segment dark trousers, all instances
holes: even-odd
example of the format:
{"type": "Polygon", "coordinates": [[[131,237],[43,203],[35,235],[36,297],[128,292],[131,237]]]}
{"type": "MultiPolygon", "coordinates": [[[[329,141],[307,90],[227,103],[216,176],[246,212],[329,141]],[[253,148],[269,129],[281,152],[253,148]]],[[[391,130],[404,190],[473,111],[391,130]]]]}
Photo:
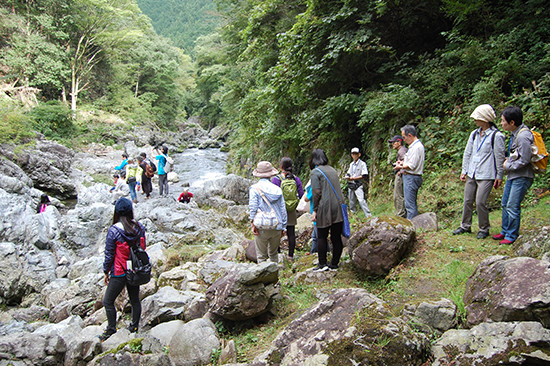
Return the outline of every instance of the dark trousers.
{"type": "Polygon", "coordinates": [[[144,176],[142,176],[142,180],[141,184],[143,192],[145,193],[146,197],[149,197],[151,193],[153,188],[152,185],[151,178],[148,178],[144,176]]]}
{"type": "Polygon", "coordinates": [[[159,174],[159,194],[160,196],[165,195],[169,195],[169,188],[167,174],[159,174]]]}
{"type": "Polygon", "coordinates": [[[107,330],[116,332],[116,316],[115,301],[125,286],[127,290],[130,300],[132,312],[132,326],[138,327],[141,314],[141,305],[139,297],[139,286],[131,286],[126,283],[126,277],[110,277],[108,285],[104,296],[103,303],[106,312],[108,323],[107,330]]]}
{"type": "Polygon", "coordinates": [[[323,266],[327,264],[328,238],[329,230],[330,232],[330,236],[333,249],[333,253],[331,263],[332,265],[337,266],[339,262],[343,249],[343,245],[341,236],[343,227],[343,222],[333,223],[330,227],[321,228],[317,227],[317,238],[319,265],[323,266]]]}
{"type": "Polygon", "coordinates": [[[296,244],[295,227],[296,226],[288,226],[287,224],[287,234],[289,250],[289,257],[293,257],[294,255],[295,248],[296,244]]]}

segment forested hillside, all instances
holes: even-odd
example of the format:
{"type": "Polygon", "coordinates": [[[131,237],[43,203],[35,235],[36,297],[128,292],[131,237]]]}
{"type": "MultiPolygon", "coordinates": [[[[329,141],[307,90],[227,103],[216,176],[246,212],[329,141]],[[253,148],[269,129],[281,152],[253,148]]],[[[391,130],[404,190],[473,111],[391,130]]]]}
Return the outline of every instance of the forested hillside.
{"type": "Polygon", "coordinates": [[[152,25],[158,34],[171,39],[176,46],[181,48],[188,54],[192,54],[195,41],[198,37],[212,33],[221,23],[221,18],[217,12],[214,0],[137,0],[139,7],[145,14],[151,18],[152,25]]]}
{"type": "Polygon", "coordinates": [[[197,62],[197,97],[193,110],[210,124],[229,123],[234,131],[231,148],[236,162],[245,163],[262,158],[276,161],[286,154],[302,165],[313,147],[326,149],[331,159],[344,157],[352,146],[359,146],[365,151],[375,180],[379,173],[389,173],[387,139],[407,123],[417,124],[426,149],[429,169],[459,166],[468,131],[474,127],[469,115],[478,104],[491,103],[499,113],[505,105],[516,104],[524,109],[526,123],[545,132],[550,125],[550,18],[546,16],[549,9],[547,1],[486,0],[468,1],[448,0],[406,1],[352,0],[333,1],[277,0],[220,0],[220,9],[228,23],[220,32],[201,39],[195,50],[197,62]]]}
{"type": "MultiPolygon", "coordinates": [[[[103,110],[117,114],[128,120],[138,122],[150,122],[163,126],[170,126],[182,110],[181,100],[184,90],[193,84],[190,57],[185,55],[167,39],[157,35],[153,29],[148,18],[141,12],[134,0],[7,0],[0,4],[0,90],[4,99],[4,122],[30,121],[34,128],[53,137],[68,131],[71,121],[66,118],[65,106],[70,106],[73,114],[82,107],[93,110],[103,110]],[[20,100],[27,108],[34,108],[30,116],[21,115],[16,105],[8,101],[20,100]]],[[[9,139],[21,129],[14,127],[14,131],[3,131],[4,138],[9,139]]]]}

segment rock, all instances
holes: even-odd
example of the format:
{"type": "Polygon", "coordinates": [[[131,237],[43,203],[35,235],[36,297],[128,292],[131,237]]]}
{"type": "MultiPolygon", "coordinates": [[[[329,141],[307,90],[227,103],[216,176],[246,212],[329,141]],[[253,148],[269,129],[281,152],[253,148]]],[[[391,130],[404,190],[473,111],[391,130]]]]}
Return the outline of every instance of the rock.
{"type": "Polygon", "coordinates": [[[497,322],[493,323],[482,323],[468,330],[449,330],[431,347],[434,360],[432,366],[457,365],[547,365],[550,361],[548,354],[548,344],[550,344],[550,330],[546,329],[539,322],[497,322]]]}
{"type": "Polygon", "coordinates": [[[204,298],[204,294],[199,293],[192,291],[179,291],[169,286],[161,288],[154,294],[145,298],[142,302],[142,317],[141,322],[142,326],[153,325],[172,320],[184,318],[184,313],[186,309],[192,302],[196,298],[204,298]]]}
{"type": "Polygon", "coordinates": [[[368,275],[381,276],[388,274],[390,270],[400,262],[413,245],[416,239],[415,233],[410,221],[399,217],[375,217],[368,220],[366,224],[353,234],[348,241],[348,248],[355,266],[368,275]]]}
{"type": "Polygon", "coordinates": [[[236,363],[237,361],[237,352],[235,342],[234,340],[229,340],[226,345],[222,348],[222,351],[220,356],[219,363],[221,365],[232,363],[236,363]]]}
{"type": "Polygon", "coordinates": [[[234,262],[222,260],[216,260],[214,261],[209,261],[204,263],[202,267],[199,271],[199,276],[206,284],[211,285],[218,279],[234,269],[238,265],[234,262]]]}
{"type": "Polygon", "coordinates": [[[36,305],[33,305],[27,308],[17,309],[13,311],[12,315],[14,320],[23,321],[28,323],[32,322],[46,319],[49,314],[50,310],[48,308],[36,305]]]}
{"type": "Polygon", "coordinates": [[[157,281],[158,288],[159,287],[169,286],[183,290],[187,290],[187,282],[195,282],[198,280],[198,276],[194,273],[181,267],[176,267],[166,272],[161,273],[157,281]]]}
{"type": "Polygon", "coordinates": [[[184,324],[181,328],[179,332],[174,335],[170,343],[169,356],[175,365],[182,366],[192,366],[197,365],[210,364],[213,352],[220,347],[220,343],[215,326],[210,320],[204,319],[196,319],[184,324]]]}
{"type": "Polygon", "coordinates": [[[330,281],[335,278],[336,278],[337,272],[332,271],[316,272],[311,270],[308,270],[297,273],[294,278],[296,283],[311,284],[315,284],[322,283],[326,281],[330,281]]]}
{"type": "Polygon", "coordinates": [[[215,180],[205,182],[202,194],[197,194],[197,201],[199,204],[207,203],[210,196],[221,196],[221,197],[232,201],[241,205],[248,205],[248,194],[249,188],[252,184],[251,180],[235,175],[231,174],[225,177],[215,180]]]}
{"type": "Polygon", "coordinates": [[[24,365],[59,365],[63,364],[65,353],[67,349],[65,343],[61,337],[57,335],[50,336],[50,335],[30,333],[20,333],[18,334],[11,334],[7,336],[0,337],[0,355],[5,359],[11,359],[15,358],[20,360],[24,360],[24,365]]]}
{"type": "Polygon", "coordinates": [[[2,303],[12,304],[20,302],[26,291],[22,276],[23,270],[23,266],[18,257],[15,245],[12,243],[3,242],[5,243],[0,243],[0,294],[2,303]]]}
{"type": "Polygon", "coordinates": [[[150,329],[149,335],[154,337],[158,339],[162,345],[169,345],[174,335],[180,332],[185,322],[181,320],[174,320],[172,321],[164,322],[157,325],[150,329]]]}
{"type": "Polygon", "coordinates": [[[519,246],[516,250],[516,256],[526,256],[535,258],[539,259],[543,259],[543,254],[550,252],[550,226],[542,227],[531,237],[522,241],[518,241],[519,246]]]}
{"type": "Polygon", "coordinates": [[[457,324],[457,306],[451,301],[447,299],[443,299],[437,302],[423,302],[416,308],[415,316],[420,322],[438,330],[444,332],[456,326],[457,324]]]}
{"type": "Polygon", "coordinates": [[[269,350],[255,359],[252,365],[334,365],[339,364],[362,365],[422,365],[429,342],[426,337],[410,328],[406,322],[399,318],[390,318],[385,304],[379,299],[362,288],[336,289],[328,296],[304,312],[289,324],[273,341],[269,350]]]}
{"type": "Polygon", "coordinates": [[[501,256],[492,256],[482,261],[473,274],[467,281],[464,297],[467,325],[471,326],[488,321],[498,322],[503,321],[539,321],[546,327],[550,327],[550,314],[547,310],[550,306],[550,263],[527,257],[508,258],[501,256]]]}
{"type": "Polygon", "coordinates": [[[260,315],[268,311],[277,292],[274,285],[278,280],[278,268],[277,264],[270,262],[263,262],[259,264],[242,264],[214,282],[211,287],[207,290],[206,295],[210,305],[209,311],[225,319],[236,321],[251,319],[260,315]]]}
{"type": "Polygon", "coordinates": [[[436,213],[432,212],[429,212],[418,215],[411,220],[415,229],[415,230],[422,229],[425,231],[429,232],[433,231],[434,232],[438,230],[438,222],[436,213]]]}

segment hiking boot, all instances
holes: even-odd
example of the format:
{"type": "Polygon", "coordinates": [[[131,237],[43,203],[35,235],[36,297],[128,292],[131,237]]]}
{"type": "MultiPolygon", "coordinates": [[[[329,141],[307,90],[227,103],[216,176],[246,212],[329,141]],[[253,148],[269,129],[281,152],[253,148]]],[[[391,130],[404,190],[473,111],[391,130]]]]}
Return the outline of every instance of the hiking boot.
{"type": "Polygon", "coordinates": [[[99,336],[98,337],[100,341],[100,342],[104,342],[106,340],[111,336],[116,333],[116,330],[111,330],[107,329],[103,332],[104,333],[99,336]]]}
{"type": "Polygon", "coordinates": [[[328,269],[331,271],[337,271],[339,267],[337,266],[339,265],[329,264],[328,265],[328,269]]]}
{"type": "Polygon", "coordinates": [[[330,270],[328,269],[330,268],[326,265],[323,265],[319,264],[319,265],[314,268],[313,267],[313,272],[322,272],[330,270]]]}
{"type": "Polygon", "coordinates": [[[131,333],[137,333],[138,331],[138,326],[137,326],[130,324],[126,329],[131,333]]]}
{"type": "Polygon", "coordinates": [[[491,237],[495,240],[501,240],[505,239],[505,236],[499,233],[499,234],[494,235],[491,237]]]}
{"type": "Polygon", "coordinates": [[[479,231],[477,234],[477,239],[484,239],[488,237],[489,235],[489,233],[487,232],[479,231]]]}
{"type": "Polygon", "coordinates": [[[459,227],[459,228],[453,231],[452,234],[455,235],[459,235],[465,233],[471,233],[471,229],[465,229],[461,227],[459,227]]]}

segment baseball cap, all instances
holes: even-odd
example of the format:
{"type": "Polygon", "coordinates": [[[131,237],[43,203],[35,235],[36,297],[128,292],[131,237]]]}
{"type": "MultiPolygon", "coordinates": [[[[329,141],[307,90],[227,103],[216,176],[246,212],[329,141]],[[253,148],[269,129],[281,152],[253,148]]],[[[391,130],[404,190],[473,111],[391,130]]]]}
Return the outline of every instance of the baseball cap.
{"type": "Polygon", "coordinates": [[[355,147],[351,149],[351,153],[360,153],[360,152],[359,148],[355,147]]]}
{"type": "Polygon", "coordinates": [[[398,141],[401,141],[402,143],[403,139],[402,136],[399,136],[397,135],[393,137],[388,141],[391,143],[398,141]]]}

